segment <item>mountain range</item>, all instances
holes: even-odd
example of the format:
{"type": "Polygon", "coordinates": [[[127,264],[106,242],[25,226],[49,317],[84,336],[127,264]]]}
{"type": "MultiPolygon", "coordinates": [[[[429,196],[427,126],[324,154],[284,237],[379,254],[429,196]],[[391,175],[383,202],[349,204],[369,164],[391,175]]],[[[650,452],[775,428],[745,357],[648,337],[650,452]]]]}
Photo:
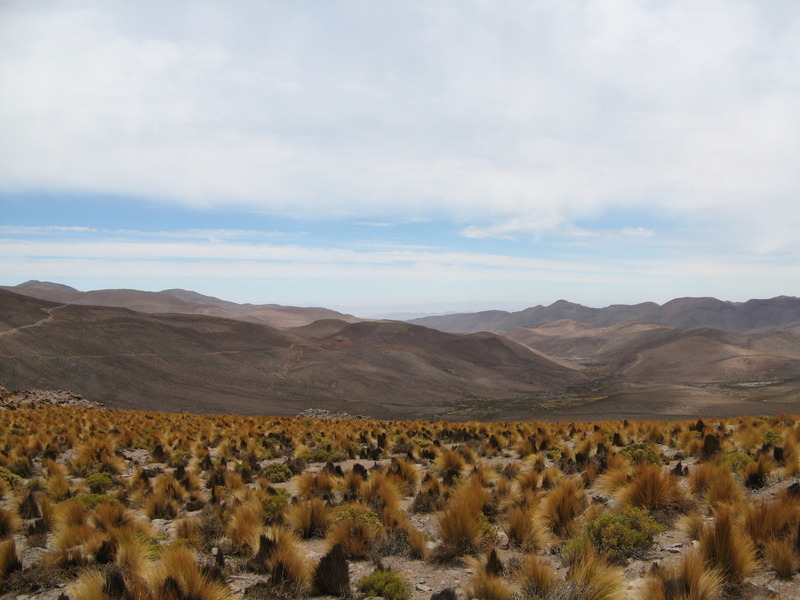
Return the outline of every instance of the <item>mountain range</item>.
{"type": "Polygon", "coordinates": [[[681,298],[672,300],[662,305],[651,302],[629,305],[614,305],[603,308],[592,308],[562,300],[547,306],[536,306],[517,312],[491,311],[422,317],[408,322],[453,333],[468,333],[477,331],[506,332],[522,327],[531,327],[566,319],[604,327],[628,321],[633,322],[662,324],[681,329],[704,326],[731,332],[742,333],[800,321],[800,298],[784,296],[768,299],[755,299],[744,302],[729,302],[711,298],[681,298]]]}
{"type": "Polygon", "coordinates": [[[419,319],[413,322],[365,320],[325,309],[239,304],[184,290],[153,292],[110,290],[84,292],[49,282],[28,282],[19,286],[0,288],[0,384],[10,389],[55,388],[71,390],[112,407],[178,411],[284,415],[312,407],[383,417],[469,419],[588,419],[633,417],[692,418],[698,415],[774,414],[796,410],[800,402],[800,300],[787,297],[733,304],[711,299],[679,299],[663,305],[649,304],[593,309],[565,302],[514,313],[500,311],[419,319]],[[445,328],[475,330],[467,332],[440,331],[445,328]]]}

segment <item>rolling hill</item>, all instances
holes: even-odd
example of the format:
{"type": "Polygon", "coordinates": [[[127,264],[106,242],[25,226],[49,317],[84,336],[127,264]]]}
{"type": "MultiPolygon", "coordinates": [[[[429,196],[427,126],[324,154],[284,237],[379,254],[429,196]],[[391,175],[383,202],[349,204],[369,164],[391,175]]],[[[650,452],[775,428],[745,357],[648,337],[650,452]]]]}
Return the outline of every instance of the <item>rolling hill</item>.
{"type": "Polygon", "coordinates": [[[83,292],[61,284],[32,280],[16,286],[0,286],[4,290],[48,301],[80,305],[120,307],[140,312],[202,315],[213,316],[269,325],[278,328],[287,328],[305,325],[320,319],[333,318],[350,322],[359,321],[356,317],[328,309],[316,307],[311,308],[284,306],[273,304],[260,305],[240,304],[186,290],[172,289],[156,292],[151,292],[129,289],[118,289],[98,290],[83,292]]]}
{"type": "Polygon", "coordinates": [[[347,323],[320,337],[279,330],[262,324],[202,315],[140,313],[121,308],[52,303],[0,290],[0,383],[10,389],[54,388],[71,390],[112,407],[178,411],[291,415],[311,406],[383,417],[427,417],[449,413],[459,403],[473,399],[497,402],[562,392],[571,386],[585,384],[588,378],[579,370],[555,363],[517,343],[492,334],[464,336],[448,334],[400,322],[347,323]]]}

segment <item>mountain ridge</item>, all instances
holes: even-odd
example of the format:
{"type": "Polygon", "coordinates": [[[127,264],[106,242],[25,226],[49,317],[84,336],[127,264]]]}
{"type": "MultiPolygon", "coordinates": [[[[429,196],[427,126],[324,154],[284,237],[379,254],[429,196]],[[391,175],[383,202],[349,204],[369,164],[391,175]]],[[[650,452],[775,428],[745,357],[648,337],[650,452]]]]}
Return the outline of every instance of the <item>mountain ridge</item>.
{"type": "Polygon", "coordinates": [[[470,333],[481,331],[504,333],[520,328],[533,327],[567,319],[602,327],[628,322],[661,324],[684,329],[700,326],[706,326],[731,332],[740,333],[781,326],[800,321],[800,298],[789,296],[778,296],[770,299],[753,299],[742,302],[721,301],[715,298],[677,298],[663,304],[647,302],[630,305],[616,304],[603,308],[591,308],[563,300],[559,300],[548,306],[539,305],[515,312],[501,311],[485,311],[434,316],[413,319],[408,322],[452,333],[470,333]]]}

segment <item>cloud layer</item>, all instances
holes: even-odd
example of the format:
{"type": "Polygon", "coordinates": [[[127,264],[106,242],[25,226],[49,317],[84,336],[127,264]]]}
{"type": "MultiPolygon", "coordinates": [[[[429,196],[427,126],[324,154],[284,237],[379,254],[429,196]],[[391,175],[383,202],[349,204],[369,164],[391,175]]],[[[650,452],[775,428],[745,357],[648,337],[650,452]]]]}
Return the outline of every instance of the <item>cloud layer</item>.
{"type": "Polygon", "coordinates": [[[505,229],[531,230],[515,224],[569,221],[644,203],[699,219],[718,218],[720,208],[732,212],[731,220],[750,220],[754,205],[788,209],[797,192],[800,157],[800,8],[788,2],[580,2],[334,3],[320,8],[303,3],[5,3],[0,14],[0,74],[5,92],[0,109],[0,125],[5,133],[0,156],[3,188],[100,191],[163,198],[196,205],[248,204],[272,211],[335,214],[453,213],[458,219],[507,223],[505,229]]]}
{"type": "Polygon", "coordinates": [[[800,110],[800,4],[773,0],[733,0],[700,2],[462,1],[381,3],[225,2],[3,2],[0,15],[0,197],[21,194],[113,195],[125,202],[170,204],[188,209],[246,211],[254,214],[337,219],[385,225],[416,220],[446,222],[465,240],[539,240],[570,245],[608,244],[612,241],[694,249],[700,261],[732,256],[786,261],[800,252],[800,110]]]}

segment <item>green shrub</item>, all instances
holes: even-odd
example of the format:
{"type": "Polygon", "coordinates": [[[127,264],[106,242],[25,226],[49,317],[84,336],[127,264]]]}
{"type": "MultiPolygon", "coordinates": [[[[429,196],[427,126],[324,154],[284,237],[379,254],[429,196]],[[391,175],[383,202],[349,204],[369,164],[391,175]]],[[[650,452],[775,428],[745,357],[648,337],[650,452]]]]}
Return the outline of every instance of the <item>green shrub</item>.
{"type": "Polygon", "coordinates": [[[357,589],[366,596],[373,597],[382,597],[388,600],[409,600],[411,597],[411,588],[401,575],[395,571],[378,569],[371,574],[361,578],[356,585],[357,589]]]}
{"type": "Polygon", "coordinates": [[[181,465],[186,466],[187,462],[188,464],[189,453],[185,450],[180,448],[173,450],[171,455],[167,463],[171,468],[176,468],[181,465]]]}
{"type": "Polygon", "coordinates": [[[653,543],[653,538],[657,535],[664,532],[665,528],[651,517],[648,511],[638,507],[626,506],[617,512],[604,514],[590,521],[586,525],[583,533],[572,540],[568,544],[574,546],[568,551],[577,554],[584,548],[587,542],[593,546],[596,552],[611,562],[618,563],[623,563],[626,559],[641,556],[653,543]]]}
{"type": "Polygon", "coordinates": [[[288,504],[290,498],[290,494],[287,490],[280,488],[273,488],[274,494],[266,497],[262,502],[264,509],[264,518],[269,523],[275,522],[279,520],[282,514],[284,509],[288,504]]]}
{"type": "Polygon", "coordinates": [[[20,485],[24,482],[23,478],[4,467],[0,466],[0,477],[10,486],[8,487],[14,488],[20,485]]]}
{"type": "Polygon", "coordinates": [[[308,451],[300,454],[297,457],[303,459],[310,463],[321,462],[327,463],[328,462],[340,462],[345,458],[343,454],[337,451],[331,450],[326,447],[316,447],[308,451]]]}
{"type": "Polygon", "coordinates": [[[89,509],[94,509],[100,504],[120,504],[120,501],[115,497],[104,494],[91,493],[89,494],[84,494],[73,497],[65,502],[77,502],[89,509]]]}
{"type": "Polygon", "coordinates": [[[754,458],[747,453],[737,450],[723,456],[723,460],[729,467],[732,472],[741,473],[748,464],[755,462],[754,458]]]}
{"type": "Polygon", "coordinates": [[[112,477],[105,473],[93,473],[86,478],[85,483],[93,494],[102,494],[108,490],[114,483],[112,477]]]}
{"type": "Polygon", "coordinates": [[[332,523],[335,525],[343,522],[362,523],[376,531],[382,531],[384,526],[376,512],[372,510],[363,510],[363,508],[357,507],[352,504],[346,504],[339,507],[335,518],[332,523]]]}
{"type": "Polygon", "coordinates": [[[284,464],[274,463],[269,463],[261,471],[261,476],[266,478],[272,483],[279,483],[287,481],[292,478],[293,474],[290,468],[284,464]]]}
{"type": "Polygon", "coordinates": [[[432,440],[424,437],[418,436],[413,436],[410,441],[420,448],[425,448],[430,446],[433,444],[432,440]]]}
{"type": "Polygon", "coordinates": [[[632,463],[639,464],[644,462],[656,465],[661,465],[661,460],[659,455],[655,449],[650,445],[645,443],[633,443],[635,444],[630,444],[621,450],[621,454],[629,459],[632,463]]]}

